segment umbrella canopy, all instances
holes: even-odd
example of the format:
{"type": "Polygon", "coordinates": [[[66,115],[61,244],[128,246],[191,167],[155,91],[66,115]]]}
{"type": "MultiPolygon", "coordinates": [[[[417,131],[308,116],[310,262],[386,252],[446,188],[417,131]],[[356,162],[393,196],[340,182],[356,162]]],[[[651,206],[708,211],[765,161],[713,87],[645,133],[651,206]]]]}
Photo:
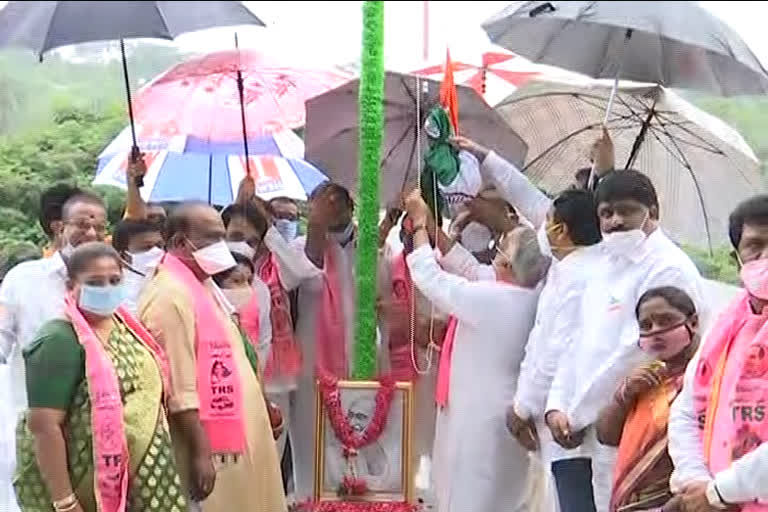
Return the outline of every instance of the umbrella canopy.
{"type": "MultiPolygon", "coordinates": [[[[387,72],[385,80],[384,130],[380,171],[380,200],[383,206],[398,201],[409,185],[416,182],[422,156],[418,153],[419,147],[423,154],[428,148],[427,137],[421,128],[430,108],[438,103],[440,82],[398,73],[387,72]]],[[[353,194],[357,194],[358,176],[358,96],[359,80],[355,80],[307,101],[307,121],[305,129],[306,159],[325,171],[329,178],[348,188],[353,194]]],[[[497,148],[503,156],[513,162],[522,163],[526,153],[526,144],[482,98],[469,86],[457,86],[461,134],[481,140],[497,148]]]]}
{"type": "Polygon", "coordinates": [[[722,95],[749,94],[765,94],[768,90],[768,74],[756,57],[734,30],[696,3],[683,1],[550,1],[515,2],[482,25],[493,42],[539,63],[563,67],[596,78],[614,78],[619,71],[622,79],[656,83],[670,87],[703,89],[722,95]]]}
{"type": "MultiPolygon", "coordinates": [[[[734,205],[763,189],[758,162],[753,152],[738,133],[720,120],[698,109],[668,89],[652,84],[620,83],[607,125],[614,144],[617,168],[631,167],[649,175],[659,194],[662,225],[674,240],[695,245],[719,245],[727,241],[728,217],[734,205]]],[[[577,169],[589,166],[589,148],[601,133],[604,112],[612,87],[607,81],[584,83],[544,82],[535,81],[522,88],[501,103],[496,109],[518,133],[526,134],[529,149],[524,172],[548,191],[557,192],[571,185],[577,169]]]]}
{"type": "Polygon", "coordinates": [[[150,38],[173,39],[183,33],[219,26],[254,24],[264,26],[263,22],[249,11],[241,2],[221,1],[192,2],[187,1],[10,1],[0,12],[0,45],[29,47],[39,55],[57,47],[86,42],[133,38],[150,38]]]}
{"type": "MultiPolygon", "coordinates": [[[[531,79],[546,77],[550,79],[562,79],[569,78],[573,73],[550,67],[535,64],[526,59],[503,49],[497,47],[479,54],[477,59],[470,61],[457,60],[453,62],[454,77],[456,82],[471,87],[481,95],[489,105],[495,105],[531,79]]],[[[441,81],[445,73],[445,60],[424,66],[410,72],[413,74],[441,81]]]]}
{"type": "Polygon", "coordinates": [[[351,76],[335,70],[289,66],[262,53],[252,50],[231,50],[218,52],[186,61],[171,68],[137,92],[134,103],[136,118],[151,131],[161,131],[171,136],[181,132],[204,140],[223,141],[242,141],[243,135],[237,81],[237,69],[241,71],[244,85],[243,96],[248,137],[256,137],[272,132],[301,127],[305,122],[305,100],[345,83],[351,76]]]}
{"type": "MultiPolygon", "coordinates": [[[[210,144],[202,145],[198,139],[177,135],[170,139],[149,137],[140,139],[139,146],[144,153],[148,171],[145,177],[145,186],[141,189],[142,197],[147,201],[156,202],[194,200],[206,201],[216,205],[228,205],[235,200],[240,182],[246,174],[242,143],[215,145],[213,151],[204,151],[210,144]]],[[[249,166],[256,183],[256,194],[266,200],[280,196],[289,197],[298,200],[306,200],[308,194],[319,184],[328,179],[325,175],[303,159],[303,142],[291,130],[249,140],[250,146],[260,154],[249,157],[249,166]]],[[[111,185],[126,189],[126,171],[132,142],[129,129],[125,128],[100,154],[98,169],[92,184],[111,185]]]]}

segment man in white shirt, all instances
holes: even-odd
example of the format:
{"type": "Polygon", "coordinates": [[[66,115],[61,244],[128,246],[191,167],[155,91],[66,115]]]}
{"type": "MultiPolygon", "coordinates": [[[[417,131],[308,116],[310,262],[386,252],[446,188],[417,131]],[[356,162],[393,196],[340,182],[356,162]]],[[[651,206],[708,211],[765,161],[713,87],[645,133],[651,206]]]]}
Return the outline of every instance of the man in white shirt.
{"type": "MultiPolygon", "coordinates": [[[[27,406],[22,350],[33,340],[39,328],[46,322],[63,314],[67,278],[64,258],[82,243],[103,240],[106,232],[107,215],[103,201],[95,195],[80,193],[66,201],[62,208],[62,215],[60,239],[62,248],[50,257],[22,263],[10,270],[0,286],[0,361],[10,366],[10,387],[3,389],[5,395],[0,400],[10,404],[11,413],[4,417],[0,435],[13,447],[13,433],[18,416],[27,406]]],[[[0,486],[8,489],[15,464],[15,452],[11,450],[10,459],[3,459],[9,464],[1,476],[0,486]]],[[[15,509],[15,501],[11,495],[11,509],[15,509]]]]}
{"type": "Polygon", "coordinates": [[[507,420],[511,433],[530,451],[538,450],[542,462],[548,473],[553,461],[576,456],[555,442],[544,420],[547,397],[562,355],[567,351],[573,340],[578,338],[581,326],[581,303],[582,295],[592,273],[597,270],[595,264],[599,251],[595,248],[601,237],[592,194],[582,190],[566,190],[554,199],[545,223],[539,226],[539,241],[544,253],[551,252],[553,258],[538,304],[535,323],[526,347],[526,354],[521,366],[514,406],[508,409],[507,420]]]}
{"type": "MultiPolygon", "coordinates": [[[[644,174],[629,170],[609,173],[601,181],[596,194],[597,212],[603,237],[594,265],[598,270],[588,281],[582,296],[580,333],[565,353],[556,373],[547,402],[545,419],[555,440],[566,449],[580,448],[582,459],[571,459],[553,464],[562,511],[607,510],[610,496],[613,465],[615,458],[614,450],[600,445],[591,426],[623,377],[645,357],[637,346],[638,329],[634,308],[638,298],[648,289],[660,286],[675,286],[687,292],[694,300],[699,311],[706,317],[699,272],[688,257],[666,237],[659,225],[659,208],[655,188],[644,174]],[[593,480],[594,494],[588,483],[593,480]]],[[[543,223],[551,202],[520,173],[496,154],[465,139],[456,141],[464,149],[472,150],[481,161],[481,172],[513,206],[535,226],[543,223]]]]}
{"type": "MultiPolygon", "coordinates": [[[[438,413],[433,472],[439,512],[489,512],[530,510],[529,495],[531,485],[527,452],[505,431],[504,408],[513,399],[519,366],[534,317],[538,293],[537,286],[546,272],[546,259],[540,254],[534,231],[519,226],[501,240],[493,266],[497,277],[495,281],[470,281],[441,269],[431,248],[427,227],[430,212],[416,190],[409,198],[406,206],[413,223],[414,252],[406,258],[412,278],[419,290],[441,310],[453,316],[456,320],[454,336],[443,345],[443,351],[448,351],[442,361],[440,372],[447,372],[442,389],[443,405],[438,413]],[[450,368],[441,367],[450,361],[450,368]]],[[[441,380],[438,376],[438,401],[441,396],[441,380]]]]}
{"type": "Polygon", "coordinates": [[[685,377],[683,390],[672,405],[668,429],[669,452],[675,467],[670,482],[671,491],[681,496],[686,511],[709,511],[727,509],[750,511],[768,511],[768,436],[765,399],[768,394],[768,355],[766,348],[768,341],[768,318],[765,307],[768,302],[768,196],[760,195],[741,203],[730,216],[729,233],[738,260],[742,266],[741,275],[745,290],[737,296],[718,318],[699,350],[689,364],[685,377]]]}
{"type": "Polygon", "coordinates": [[[298,502],[312,498],[314,489],[316,369],[321,357],[328,357],[346,367],[347,375],[335,375],[340,378],[348,378],[351,374],[354,356],[355,290],[355,271],[357,230],[353,220],[354,204],[348,190],[337,184],[328,182],[319,186],[311,195],[307,232],[307,236],[296,238],[294,247],[302,250],[318,271],[314,277],[302,281],[298,288],[296,335],[302,350],[302,366],[292,404],[293,417],[290,433],[293,458],[295,497],[298,502]],[[329,339],[323,334],[321,318],[325,316],[323,308],[331,308],[325,312],[334,316],[337,339],[329,339]],[[326,303],[330,296],[334,304],[326,303]]]}

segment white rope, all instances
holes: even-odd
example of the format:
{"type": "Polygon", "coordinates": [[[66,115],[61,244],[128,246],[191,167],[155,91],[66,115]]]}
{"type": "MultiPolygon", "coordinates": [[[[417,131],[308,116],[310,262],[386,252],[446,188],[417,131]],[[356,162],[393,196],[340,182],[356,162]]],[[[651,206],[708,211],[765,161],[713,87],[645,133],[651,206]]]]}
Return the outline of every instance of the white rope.
{"type": "MultiPolygon", "coordinates": [[[[426,350],[426,369],[421,369],[418,362],[416,344],[416,289],[413,281],[411,281],[410,308],[410,349],[411,361],[414,369],[418,375],[426,375],[430,373],[432,369],[435,350],[438,346],[434,341],[434,319],[435,309],[434,304],[430,304],[430,316],[429,343],[426,350]]],[[[416,84],[416,120],[415,124],[416,134],[417,176],[417,188],[421,190],[422,159],[421,136],[421,97],[422,93],[420,76],[415,76],[416,84]]],[[[437,197],[435,189],[433,195],[435,216],[439,214],[437,210],[437,197]]],[[[435,222],[435,228],[434,239],[437,240],[437,222],[435,222]]],[[[433,184],[436,189],[436,180],[433,179],[433,184]]]]}

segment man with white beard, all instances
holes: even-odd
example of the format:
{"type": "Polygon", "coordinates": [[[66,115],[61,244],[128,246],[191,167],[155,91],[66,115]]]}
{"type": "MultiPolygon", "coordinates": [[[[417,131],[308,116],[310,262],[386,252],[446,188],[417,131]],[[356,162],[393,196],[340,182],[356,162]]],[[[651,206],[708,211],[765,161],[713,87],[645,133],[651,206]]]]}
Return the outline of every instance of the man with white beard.
{"type": "Polygon", "coordinates": [[[492,512],[529,510],[528,453],[506,431],[504,414],[506,405],[513,400],[519,366],[534,317],[538,294],[537,286],[547,270],[547,261],[539,251],[535,233],[527,228],[517,227],[501,239],[492,265],[496,275],[496,281],[471,281],[444,271],[439,265],[431,248],[427,225],[431,223],[429,210],[417,189],[406,200],[407,212],[413,223],[414,251],[406,258],[414,284],[439,309],[453,316],[454,320],[442,348],[437,397],[439,407],[434,455],[434,478],[439,512],[492,512]]]}

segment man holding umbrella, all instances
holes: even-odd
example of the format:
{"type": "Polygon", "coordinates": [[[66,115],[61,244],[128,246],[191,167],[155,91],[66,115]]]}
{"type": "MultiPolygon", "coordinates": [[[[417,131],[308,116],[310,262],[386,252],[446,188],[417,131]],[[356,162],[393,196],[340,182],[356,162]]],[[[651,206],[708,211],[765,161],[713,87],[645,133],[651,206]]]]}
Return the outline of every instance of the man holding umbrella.
{"type": "MultiPolygon", "coordinates": [[[[597,212],[603,239],[598,248],[601,253],[593,260],[597,270],[586,285],[582,298],[579,334],[562,357],[552,385],[544,416],[556,442],[568,450],[580,449],[569,459],[556,461],[551,467],[557,482],[560,505],[562,512],[608,510],[614,453],[597,442],[592,425],[621,378],[642,361],[643,355],[637,347],[638,328],[634,313],[634,304],[644,291],[657,286],[675,286],[685,291],[695,300],[698,310],[705,312],[698,271],[688,257],[666,237],[659,225],[659,207],[655,188],[646,176],[636,171],[626,170],[611,173],[601,180],[596,193],[597,212]]],[[[528,214],[535,225],[541,225],[551,202],[513,166],[488,149],[466,139],[458,139],[457,143],[463,148],[473,152],[482,163],[481,171],[485,180],[493,183],[506,200],[528,214]]]]}

